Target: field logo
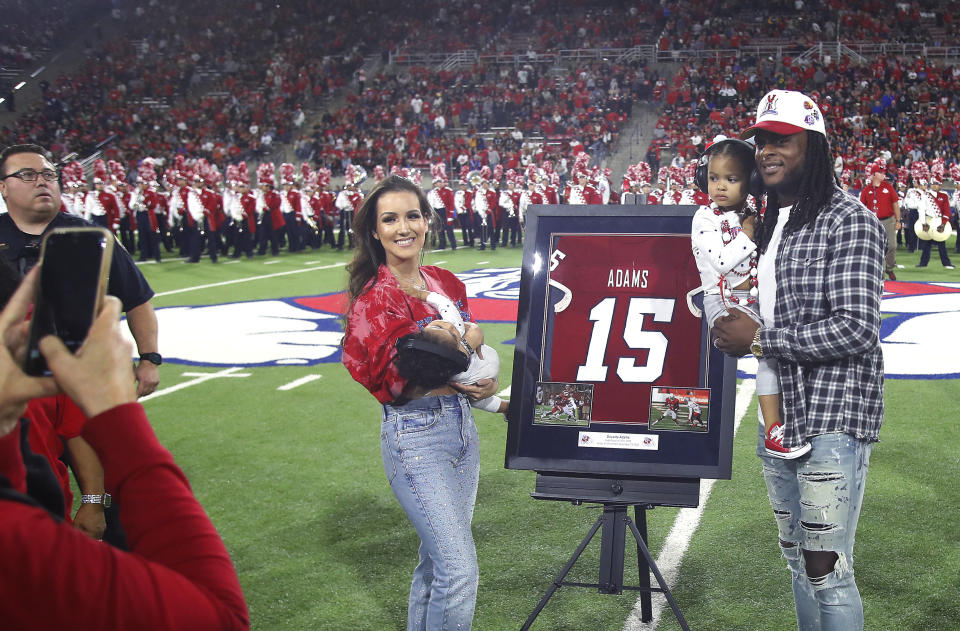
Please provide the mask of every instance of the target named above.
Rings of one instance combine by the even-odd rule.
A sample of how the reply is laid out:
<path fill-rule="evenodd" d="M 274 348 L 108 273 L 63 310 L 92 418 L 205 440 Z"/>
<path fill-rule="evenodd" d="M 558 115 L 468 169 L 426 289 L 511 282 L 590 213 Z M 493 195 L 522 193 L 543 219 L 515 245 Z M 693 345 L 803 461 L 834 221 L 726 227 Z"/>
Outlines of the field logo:
<path fill-rule="evenodd" d="M 960 337 L 953 332 L 960 330 L 960 283 L 891 282 L 887 281 L 881 305 L 882 315 L 880 334 L 886 378 L 901 379 L 960 379 Z M 753 356 L 741 358 L 739 365 L 739 377 L 755 376 L 757 363 Z"/>
<path fill-rule="evenodd" d="M 259 366 L 308 365 L 341 362 L 340 344 L 343 333 L 341 314 L 347 300 L 341 292 L 326 295 L 209 305 L 160 308 L 156 310 L 160 325 L 160 349 L 166 362 L 193 365 L 254 367 Z M 887 282 L 882 305 L 884 319 L 881 325 L 881 338 L 887 378 L 931 379 L 960 378 L 960 336 L 952 333 L 960 329 L 960 283 Z M 476 269 L 457 275 L 465 284 L 473 316 L 480 322 L 515 322 L 520 283 L 520 268 Z M 740 360 L 740 377 L 755 375 L 756 361 L 750 357 Z"/>
<path fill-rule="evenodd" d="M 339 363 L 341 359 L 340 345 L 343 335 L 341 314 L 346 306 L 346 295 L 339 292 L 327 295 L 196 306 L 183 306 L 156 309 L 160 331 L 160 346 L 165 362 L 191 365 L 252 367 L 256 366 L 313 365 L 323 363 Z M 468 298 L 474 318 L 482 322 L 510 322 L 516 320 L 520 275 L 520 268 L 473 270 L 457 275 L 466 285 Z"/>

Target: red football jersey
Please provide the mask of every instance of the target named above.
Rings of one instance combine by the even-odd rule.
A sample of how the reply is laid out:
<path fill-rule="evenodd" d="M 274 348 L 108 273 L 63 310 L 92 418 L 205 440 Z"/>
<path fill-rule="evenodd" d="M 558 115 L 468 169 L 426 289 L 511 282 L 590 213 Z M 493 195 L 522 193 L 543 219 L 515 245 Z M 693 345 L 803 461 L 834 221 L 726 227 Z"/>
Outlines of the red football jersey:
<path fill-rule="evenodd" d="M 541 367 L 541 381 L 595 383 L 592 416 L 593 422 L 647 423 L 650 405 L 650 387 L 703 387 L 701 366 L 709 357 L 699 318 L 694 317 L 686 305 L 686 293 L 701 284 L 694 259 L 690 256 L 688 235 L 609 235 L 554 235 L 550 263 Z"/>

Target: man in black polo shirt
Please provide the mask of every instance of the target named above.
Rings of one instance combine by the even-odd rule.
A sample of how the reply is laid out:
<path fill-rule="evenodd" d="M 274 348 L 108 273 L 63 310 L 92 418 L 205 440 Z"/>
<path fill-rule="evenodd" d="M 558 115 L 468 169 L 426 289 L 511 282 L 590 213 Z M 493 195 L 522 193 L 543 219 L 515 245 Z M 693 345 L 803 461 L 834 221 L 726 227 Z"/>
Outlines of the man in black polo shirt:
<path fill-rule="evenodd" d="M 39 145 L 15 145 L 0 151 L 0 192 L 8 208 L 8 213 L 0 216 L 0 251 L 23 276 L 39 259 L 41 241 L 44 234 L 57 227 L 93 225 L 84 220 L 61 212 L 61 195 L 56 167 L 46 158 L 47 152 Z M 161 357 L 157 351 L 158 322 L 150 300 L 154 293 L 126 250 L 119 246 L 114 249 L 107 292 L 121 299 L 130 330 L 136 342 L 141 359 L 137 366 L 138 396 L 150 394 L 158 386 Z"/>

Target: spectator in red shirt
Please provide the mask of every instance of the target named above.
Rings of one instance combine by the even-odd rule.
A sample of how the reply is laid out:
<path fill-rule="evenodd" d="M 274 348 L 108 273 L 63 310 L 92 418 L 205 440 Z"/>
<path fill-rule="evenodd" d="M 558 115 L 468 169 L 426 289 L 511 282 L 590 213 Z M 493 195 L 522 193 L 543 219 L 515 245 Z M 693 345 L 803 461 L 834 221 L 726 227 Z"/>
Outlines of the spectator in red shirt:
<path fill-rule="evenodd" d="M 883 225 L 887 235 L 887 249 L 885 259 L 885 272 L 891 280 L 896 280 L 895 270 L 896 266 L 896 235 L 901 226 L 901 219 L 898 195 L 892 183 L 885 179 L 886 162 L 880 159 L 868 167 L 871 179 L 861 192 L 860 200 L 868 209 L 872 210 Z"/>
<path fill-rule="evenodd" d="M 18 334 L 22 345 L 27 312 L 37 282 L 37 270 L 31 271 L 0 316 L 0 327 L 6 343 L 0 346 L 0 547 L 4 552 L 4 571 L 0 576 L 0 593 L 5 594 L 4 623 L 10 627 L 49 630 L 71 627 L 90 629 L 121 628 L 162 629 L 249 629 L 249 617 L 237 576 L 222 541 L 190 489 L 185 476 L 156 438 L 139 403 L 130 371 L 131 344 L 122 338 L 119 327 L 120 301 L 109 296 L 80 351 L 74 356 L 53 336 L 41 340 L 41 348 L 54 377 L 28 377 L 21 371 L 8 346 Z M 93 540 L 50 513 L 30 495 L 31 484 L 40 473 L 22 439 L 28 423 L 19 421 L 29 399 L 56 394 L 62 388 L 89 417 L 82 434 L 102 459 L 108 489 L 113 489 L 132 550 L 128 553 Z"/>

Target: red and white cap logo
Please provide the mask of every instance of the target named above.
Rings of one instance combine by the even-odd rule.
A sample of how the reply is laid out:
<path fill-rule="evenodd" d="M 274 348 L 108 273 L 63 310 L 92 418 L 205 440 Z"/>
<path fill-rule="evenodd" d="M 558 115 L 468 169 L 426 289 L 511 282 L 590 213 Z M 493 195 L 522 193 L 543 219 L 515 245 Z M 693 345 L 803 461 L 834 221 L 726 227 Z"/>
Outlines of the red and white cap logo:
<path fill-rule="evenodd" d="M 781 90 L 773 90 L 763 97 L 758 106 L 755 124 L 740 134 L 742 139 L 750 138 L 761 130 L 767 130 L 778 134 L 789 135 L 810 129 L 826 136 L 825 127 L 823 116 L 819 108 L 810 97 L 800 92 Z"/>

